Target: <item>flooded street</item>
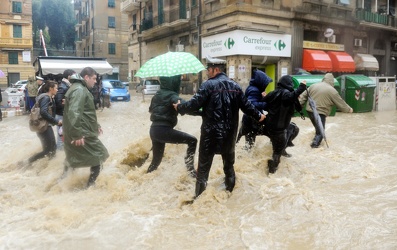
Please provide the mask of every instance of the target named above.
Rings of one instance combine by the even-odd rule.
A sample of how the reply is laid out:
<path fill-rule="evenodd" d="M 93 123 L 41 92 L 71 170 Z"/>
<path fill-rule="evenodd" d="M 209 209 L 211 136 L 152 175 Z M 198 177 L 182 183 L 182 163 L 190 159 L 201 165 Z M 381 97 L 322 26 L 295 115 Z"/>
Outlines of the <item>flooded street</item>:
<path fill-rule="evenodd" d="M 294 156 L 282 159 L 277 172 L 273 175 L 267 175 L 267 161 L 271 155 L 271 144 L 267 137 L 258 137 L 254 148 L 249 152 L 243 150 L 244 138 L 237 144 L 235 169 L 237 177 L 235 189 L 232 194 L 225 192 L 221 156 L 215 156 L 206 191 L 192 204 L 185 203 L 193 198 L 195 180 L 188 176 L 184 163 L 185 145 L 167 145 L 164 158 L 158 170 L 146 175 L 152 154 L 141 167 L 131 167 L 122 163 L 126 157 L 148 151 L 152 147 L 149 135 L 150 120 L 148 110 L 151 96 L 147 96 L 143 102 L 141 95 L 134 95 L 129 103 L 112 103 L 112 107 L 98 112 L 98 119 L 105 133 L 100 138 L 109 151 L 110 156 L 98 178 L 96 186 L 84 189 L 89 173 L 89 168 L 78 169 L 69 173 L 65 179 L 60 179 L 63 169 L 64 151 L 58 151 L 56 157 L 50 161 L 43 159 L 28 167 L 18 168 L 16 162 L 27 158 L 42 149 L 39 139 L 28 127 L 28 115 L 4 118 L 0 125 L 1 148 L 0 153 L 0 249 L 354 249 L 397 249 L 397 111 L 389 111 L 347 114 L 338 112 L 335 117 L 327 117 L 326 130 L 329 148 L 323 142 L 320 148 L 312 149 L 310 144 L 315 132 L 309 119 L 292 118 L 301 130 L 294 142 L 295 146 L 286 150 Z M 177 128 L 200 138 L 201 117 L 180 116 Z M 198 151 L 194 161 L 197 169 Z M 187 100 L 191 96 L 181 95 Z"/>

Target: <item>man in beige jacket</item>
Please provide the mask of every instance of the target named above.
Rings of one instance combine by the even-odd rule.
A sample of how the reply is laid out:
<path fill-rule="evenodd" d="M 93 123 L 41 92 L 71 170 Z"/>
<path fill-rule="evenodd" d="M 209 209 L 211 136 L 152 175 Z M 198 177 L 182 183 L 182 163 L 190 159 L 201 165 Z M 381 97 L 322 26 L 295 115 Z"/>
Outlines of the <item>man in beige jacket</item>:
<path fill-rule="evenodd" d="M 353 109 L 343 100 L 337 91 L 334 87 L 334 77 L 332 73 L 326 73 L 322 81 L 323 82 L 316 83 L 312 85 L 304 92 L 300 96 L 299 100 L 302 107 L 306 102 L 306 110 L 310 119 L 312 123 L 315 128 L 316 133 L 311 144 L 311 148 L 318 148 L 323 138 L 321 134 L 320 130 L 316 124 L 312 109 L 307 101 L 309 92 L 310 97 L 314 100 L 324 128 L 325 128 L 326 117 L 330 115 L 332 108 L 334 105 L 341 111 L 347 113 L 352 113 Z"/>

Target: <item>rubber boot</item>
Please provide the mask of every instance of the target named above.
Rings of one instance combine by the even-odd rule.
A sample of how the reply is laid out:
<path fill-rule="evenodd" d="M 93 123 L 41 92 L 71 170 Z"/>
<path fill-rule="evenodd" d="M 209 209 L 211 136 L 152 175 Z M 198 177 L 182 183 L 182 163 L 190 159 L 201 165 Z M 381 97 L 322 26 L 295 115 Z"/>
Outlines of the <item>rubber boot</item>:
<path fill-rule="evenodd" d="M 100 166 L 94 166 L 90 168 L 90 175 L 87 185 L 87 187 L 89 187 L 95 184 L 95 182 L 100 172 Z"/>
<path fill-rule="evenodd" d="M 279 163 L 280 163 L 280 159 L 281 155 L 279 155 L 273 154 L 272 159 L 270 160 L 268 160 L 268 163 L 269 173 L 275 174 L 274 173 L 277 171 Z"/>
<path fill-rule="evenodd" d="M 287 147 L 293 147 L 294 145 L 292 141 L 296 138 L 299 133 L 299 127 L 293 122 L 291 122 L 287 130 Z"/>
<path fill-rule="evenodd" d="M 147 173 L 149 173 L 156 170 L 158 167 L 158 166 L 151 164 L 150 165 L 148 168 Z"/>
<path fill-rule="evenodd" d="M 230 177 L 225 177 L 225 182 L 226 190 L 230 192 L 232 192 L 234 188 L 235 184 L 235 176 L 228 176 Z"/>
<path fill-rule="evenodd" d="M 288 158 L 292 157 L 292 155 L 285 151 L 287 150 L 285 149 L 283 150 L 281 155 Z"/>
<path fill-rule="evenodd" d="M 194 178 L 198 177 L 197 176 L 197 173 L 195 169 L 194 168 L 194 154 L 190 154 L 192 155 L 189 155 L 185 157 L 185 161 L 186 167 L 190 176 Z"/>
<path fill-rule="evenodd" d="M 322 140 L 322 136 L 320 135 L 316 135 L 313 140 L 310 146 L 313 148 L 318 148 Z"/>
<path fill-rule="evenodd" d="M 206 188 L 207 183 L 196 182 L 195 194 L 195 198 L 197 198 Z"/>

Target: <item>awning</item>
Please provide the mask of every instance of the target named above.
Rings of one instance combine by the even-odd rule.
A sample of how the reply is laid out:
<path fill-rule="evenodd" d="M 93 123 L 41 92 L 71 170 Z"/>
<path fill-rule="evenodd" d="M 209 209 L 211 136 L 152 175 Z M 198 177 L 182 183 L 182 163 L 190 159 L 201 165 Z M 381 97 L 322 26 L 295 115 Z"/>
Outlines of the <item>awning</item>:
<path fill-rule="evenodd" d="M 333 51 L 327 51 L 328 54 L 331 59 L 332 63 L 332 72 L 355 72 L 356 68 L 355 63 L 353 59 L 350 55 L 345 52 Z"/>
<path fill-rule="evenodd" d="M 328 54 L 321 50 L 314 50 L 304 49 L 303 52 L 303 59 L 302 68 L 308 71 L 320 71 L 327 72 L 332 71 L 332 63 L 330 58 Z"/>
<path fill-rule="evenodd" d="M 354 58 L 354 61 L 356 66 L 356 70 L 360 70 L 377 71 L 379 70 L 379 64 L 376 58 L 373 56 L 369 54 L 356 54 Z"/>
<path fill-rule="evenodd" d="M 62 58 L 57 58 L 51 57 L 53 58 L 41 58 L 37 59 L 39 63 L 39 70 L 43 76 L 50 74 L 56 75 L 61 74 L 67 69 L 71 69 L 78 73 L 80 73 L 83 68 L 88 67 L 92 67 L 97 73 L 101 75 L 106 74 L 113 74 L 113 67 L 104 59 L 92 60 L 94 59 L 83 59 L 85 58 L 79 59 L 75 58 L 71 59 L 66 57 Z"/>

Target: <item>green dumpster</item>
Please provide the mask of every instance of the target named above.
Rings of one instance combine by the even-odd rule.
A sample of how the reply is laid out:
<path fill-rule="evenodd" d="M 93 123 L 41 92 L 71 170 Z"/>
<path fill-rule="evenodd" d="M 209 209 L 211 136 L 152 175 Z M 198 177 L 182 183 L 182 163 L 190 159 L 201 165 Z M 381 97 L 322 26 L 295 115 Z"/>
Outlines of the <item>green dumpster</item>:
<path fill-rule="evenodd" d="M 311 85 L 322 81 L 324 75 L 293 75 L 291 76 L 294 84 L 294 89 L 296 89 L 303 80 L 306 80 L 306 84 L 308 88 Z M 339 83 L 335 78 L 334 82 L 334 86 L 337 91 L 340 87 L 339 88 Z M 335 116 L 336 111 L 336 107 L 334 106 L 331 111 L 330 116 Z M 303 108 L 303 112 L 306 118 L 307 117 L 308 117 L 305 106 Z M 296 112 L 295 115 L 296 116 L 300 116 L 300 114 Z"/>
<path fill-rule="evenodd" d="M 370 78 L 364 75 L 344 75 L 337 77 L 340 88 L 336 88 L 342 97 L 346 102 L 349 106 L 353 108 L 353 112 L 358 113 L 366 112 L 370 112 L 373 110 L 374 100 L 374 94 L 376 86 L 375 82 Z"/>

